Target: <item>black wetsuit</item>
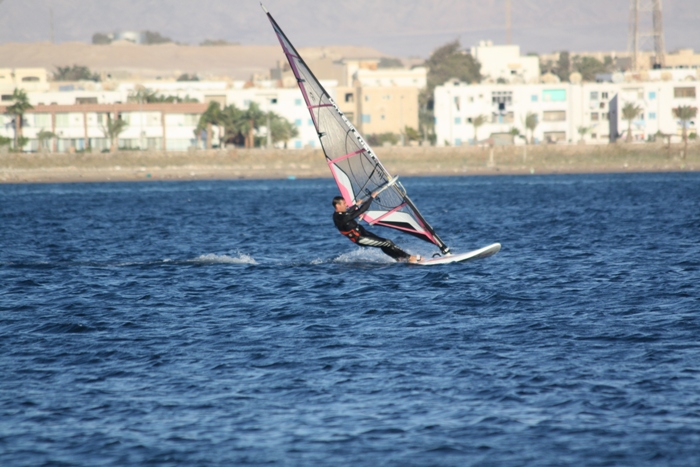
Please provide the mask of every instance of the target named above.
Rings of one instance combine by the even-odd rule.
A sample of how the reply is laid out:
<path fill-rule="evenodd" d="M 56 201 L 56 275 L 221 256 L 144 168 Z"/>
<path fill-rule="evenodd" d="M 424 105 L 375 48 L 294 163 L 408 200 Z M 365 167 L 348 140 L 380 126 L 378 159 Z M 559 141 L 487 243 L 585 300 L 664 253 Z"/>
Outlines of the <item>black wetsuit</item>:
<path fill-rule="evenodd" d="M 386 254 L 398 261 L 407 259 L 411 256 L 402 250 L 390 240 L 378 236 L 368 231 L 355 220 L 370 208 L 372 197 L 359 206 L 353 205 L 344 213 L 336 211 L 333 215 L 335 225 L 341 233 L 360 246 L 378 247 Z"/>

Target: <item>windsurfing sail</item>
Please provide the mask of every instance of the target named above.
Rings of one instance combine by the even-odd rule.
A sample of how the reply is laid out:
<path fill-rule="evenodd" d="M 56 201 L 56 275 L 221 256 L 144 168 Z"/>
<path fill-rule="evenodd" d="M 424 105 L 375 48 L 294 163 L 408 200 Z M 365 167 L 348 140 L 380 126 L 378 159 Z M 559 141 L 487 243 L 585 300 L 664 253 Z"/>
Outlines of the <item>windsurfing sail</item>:
<path fill-rule="evenodd" d="M 360 199 L 366 199 L 374 191 L 388 183 L 392 178 L 373 151 L 316 78 L 269 12 L 261 4 L 276 34 L 298 84 L 316 130 L 328 164 L 343 197 L 349 205 Z M 396 229 L 437 245 L 444 254 L 449 253 L 449 249 L 430 226 L 407 195 L 404 187 L 400 182 L 396 183 L 376 197 L 363 219 L 371 225 L 378 225 Z"/>

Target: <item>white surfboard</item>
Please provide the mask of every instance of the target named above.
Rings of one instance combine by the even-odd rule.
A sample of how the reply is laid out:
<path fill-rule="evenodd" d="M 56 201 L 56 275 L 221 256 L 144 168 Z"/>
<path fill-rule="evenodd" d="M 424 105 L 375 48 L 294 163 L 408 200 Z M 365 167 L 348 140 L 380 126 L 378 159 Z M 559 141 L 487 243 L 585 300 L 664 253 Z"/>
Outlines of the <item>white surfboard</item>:
<path fill-rule="evenodd" d="M 424 259 L 423 261 L 416 263 L 409 263 L 422 266 L 428 266 L 459 262 L 465 262 L 488 257 L 493 255 L 500 251 L 501 247 L 501 243 L 495 243 L 485 247 L 465 253 L 457 254 L 450 254 L 448 255 L 430 259 Z"/>

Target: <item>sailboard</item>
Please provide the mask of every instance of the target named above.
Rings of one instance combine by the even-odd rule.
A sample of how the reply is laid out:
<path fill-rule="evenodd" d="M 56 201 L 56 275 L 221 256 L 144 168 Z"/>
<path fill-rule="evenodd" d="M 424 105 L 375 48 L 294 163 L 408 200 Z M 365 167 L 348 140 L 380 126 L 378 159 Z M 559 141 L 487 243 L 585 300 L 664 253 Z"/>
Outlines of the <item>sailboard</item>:
<path fill-rule="evenodd" d="M 371 225 L 378 225 L 398 230 L 435 245 L 439 248 L 444 258 L 451 257 L 453 262 L 463 255 L 452 255 L 450 249 L 437 234 L 431 225 L 427 222 L 408 195 L 403 185 L 392 176 L 382 164 L 377 156 L 354 126 L 339 108 L 331 96 L 321 84 L 269 12 L 261 3 L 261 5 L 269 20 L 296 79 L 316 130 L 328 165 L 342 196 L 349 206 L 357 201 L 367 199 L 373 191 L 382 190 L 363 217 L 364 221 Z"/>

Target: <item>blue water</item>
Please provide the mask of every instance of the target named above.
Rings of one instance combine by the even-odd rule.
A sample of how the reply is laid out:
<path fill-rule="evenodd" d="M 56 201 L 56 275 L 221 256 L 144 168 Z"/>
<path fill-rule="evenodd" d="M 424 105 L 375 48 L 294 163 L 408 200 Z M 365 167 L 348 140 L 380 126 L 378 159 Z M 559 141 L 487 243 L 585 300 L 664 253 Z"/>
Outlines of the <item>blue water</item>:
<path fill-rule="evenodd" d="M 414 200 L 453 251 L 467 251 L 499 240 L 504 250 L 487 260 L 431 268 L 393 263 L 377 250 L 360 250 L 338 234 L 332 225 L 330 200 L 337 192 L 332 180 L 241 181 L 119 184 L 0 185 L 0 465 L 449 465 L 548 466 L 571 465 L 700 465 L 700 174 L 670 174 L 428 178 L 403 180 Z M 432 246 L 396 232 L 375 228 L 412 252 L 430 255 Z"/>

